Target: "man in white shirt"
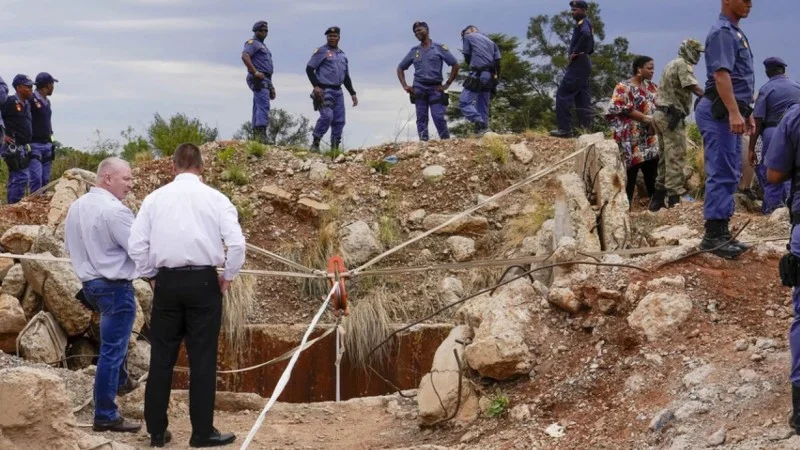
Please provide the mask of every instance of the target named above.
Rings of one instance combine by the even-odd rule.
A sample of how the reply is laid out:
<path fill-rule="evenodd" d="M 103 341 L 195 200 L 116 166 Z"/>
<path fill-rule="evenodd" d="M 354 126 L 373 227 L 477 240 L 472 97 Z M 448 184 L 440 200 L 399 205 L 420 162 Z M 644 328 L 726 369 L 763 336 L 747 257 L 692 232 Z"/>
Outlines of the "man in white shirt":
<path fill-rule="evenodd" d="M 204 184 L 200 179 L 203 169 L 202 155 L 196 144 L 179 145 L 173 156 L 173 168 L 177 175 L 174 181 L 156 190 L 145 198 L 131 230 L 129 251 L 143 277 L 154 277 L 154 296 L 151 323 L 151 361 L 145 393 L 145 419 L 152 446 L 163 446 L 169 439 L 167 411 L 171 388 L 173 369 L 177 359 L 180 343 L 184 339 L 190 363 L 190 416 L 193 430 L 190 442 L 191 447 L 209 447 L 229 444 L 235 440 L 233 433 L 221 433 L 213 426 L 218 338 L 220 332 L 223 295 L 243 265 L 245 257 L 245 240 L 240 227 L 236 208 L 225 195 Z M 216 268 L 224 264 L 224 272 L 218 276 Z M 227 246 L 227 258 L 223 246 Z"/>
<path fill-rule="evenodd" d="M 87 302 L 100 313 L 100 350 L 95 377 L 94 396 L 95 410 L 93 430 L 100 431 L 138 432 L 142 424 L 129 422 L 120 415 L 115 400 L 116 395 L 128 392 L 138 384 L 129 378 L 125 366 L 128 347 L 137 308 L 132 280 L 137 278 L 135 265 L 127 253 L 130 230 L 135 216 L 121 201 L 132 188 L 131 170 L 127 162 L 118 158 L 107 158 L 98 165 L 96 186 L 70 206 L 65 223 L 65 243 L 72 265 L 82 284 L 82 291 Z"/>

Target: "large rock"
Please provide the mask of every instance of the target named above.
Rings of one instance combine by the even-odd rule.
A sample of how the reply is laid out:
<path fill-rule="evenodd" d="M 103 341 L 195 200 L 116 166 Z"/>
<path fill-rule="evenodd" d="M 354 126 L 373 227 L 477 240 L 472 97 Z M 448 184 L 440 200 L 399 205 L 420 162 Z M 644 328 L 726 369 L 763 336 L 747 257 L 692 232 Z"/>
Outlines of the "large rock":
<path fill-rule="evenodd" d="M 524 164 L 527 164 L 531 162 L 533 158 L 533 152 L 528 149 L 527 144 L 525 141 L 515 144 L 510 147 L 511 152 L 517 160 Z"/>
<path fill-rule="evenodd" d="M 309 180 L 324 180 L 328 178 L 330 173 L 327 164 L 320 161 L 315 161 L 310 165 L 309 174 Z"/>
<path fill-rule="evenodd" d="M 649 233 L 648 240 L 651 246 L 662 246 L 675 245 L 679 244 L 681 240 L 688 239 L 696 237 L 698 233 L 694 230 L 685 225 L 664 225 L 653 230 Z"/>
<path fill-rule="evenodd" d="M 16 263 L 8 272 L 2 283 L 2 293 L 21 299 L 26 290 L 26 281 L 22 265 Z"/>
<path fill-rule="evenodd" d="M 0 279 L 4 279 L 8 272 L 15 264 L 14 260 L 10 258 L 0 258 Z"/>
<path fill-rule="evenodd" d="M 428 180 L 433 181 L 437 180 L 445 175 L 446 171 L 444 167 L 436 165 L 426 167 L 423 171 L 423 177 Z"/>
<path fill-rule="evenodd" d="M 601 248 L 599 239 L 596 233 L 596 226 L 597 216 L 586 197 L 585 185 L 576 173 L 567 173 L 557 177 L 558 187 L 555 205 L 555 218 L 553 238 L 554 246 L 558 245 L 559 240 L 563 237 L 570 237 L 574 239 L 580 249 L 584 252 L 599 252 Z"/>
<path fill-rule="evenodd" d="M 34 323 L 29 326 L 20 339 L 20 352 L 22 357 L 32 362 L 49 363 L 57 361 L 63 357 L 67 343 L 67 337 L 50 312 L 40 312 L 30 320 Z"/>
<path fill-rule="evenodd" d="M 489 225 L 488 221 L 485 217 L 477 216 L 467 216 L 457 220 L 438 230 L 433 234 L 483 234 L 487 232 Z M 424 218 L 422 227 L 426 230 L 430 230 L 443 224 L 455 216 L 440 214 L 431 214 Z"/>
<path fill-rule="evenodd" d="M 143 340 L 137 340 L 133 347 L 129 348 L 128 355 L 128 368 L 130 376 L 137 380 L 139 379 L 148 372 L 150 364 L 150 344 Z"/>
<path fill-rule="evenodd" d="M 462 314 L 473 317 L 467 317 L 468 323 L 479 323 L 472 343 L 465 350 L 466 362 L 482 376 L 500 380 L 504 380 L 529 373 L 532 365 L 532 356 L 525 339 L 532 319 L 530 305 L 532 299 L 537 298 L 537 293 L 528 279 L 520 279 L 502 287 L 492 296 L 487 293 L 472 300 Z"/>
<path fill-rule="evenodd" d="M 638 331 L 644 333 L 651 342 L 656 340 L 660 337 L 671 332 L 682 323 L 688 319 L 692 311 L 692 302 L 685 294 L 676 292 L 652 292 L 645 296 L 639 303 L 634 311 L 628 318 L 629 325 Z"/>
<path fill-rule="evenodd" d="M 95 357 L 98 353 L 98 349 L 94 342 L 89 339 L 84 337 L 80 337 L 73 342 L 67 349 L 67 356 L 70 358 L 67 362 L 68 368 L 74 371 L 83 369 L 88 367 L 92 364 Z"/>
<path fill-rule="evenodd" d="M 66 217 L 70 205 L 81 196 L 88 191 L 90 186 L 87 182 L 96 183 L 96 174 L 82 169 L 68 169 L 54 187 L 54 194 L 50 202 L 48 217 L 48 226 L 55 227 L 62 223 Z"/>
<path fill-rule="evenodd" d="M 52 312 L 58 322 L 69 336 L 76 336 L 82 334 L 90 324 L 91 313 L 75 299 L 75 295 L 81 288 L 81 283 L 69 264 L 29 260 L 23 260 L 22 265 L 26 280 L 33 288 L 35 292 L 42 296 L 47 310 Z"/>
<path fill-rule="evenodd" d="M 137 302 L 140 306 L 142 311 L 145 323 L 149 324 L 151 316 L 152 310 L 153 292 L 149 283 L 141 279 L 133 280 L 133 285 Z"/>
<path fill-rule="evenodd" d="M 470 422 L 476 420 L 478 411 L 477 405 L 478 401 L 477 396 L 470 382 L 464 377 L 462 381 L 461 389 L 459 393 L 459 369 L 454 351 L 463 362 L 463 346 L 455 341 L 464 342 L 473 336 L 470 328 L 466 326 L 460 326 L 452 329 L 448 336 L 436 350 L 431 371 L 422 378 L 417 395 L 420 423 L 424 425 L 430 425 L 436 422 L 450 417 L 456 409 L 459 397 L 461 404 L 456 420 L 463 422 Z M 462 362 L 462 370 L 466 368 Z"/>
<path fill-rule="evenodd" d="M 576 142 L 575 149 L 576 151 L 584 148 L 584 153 L 574 159 L 575 165 L 575 173 L 580 174 L 583 180 L 585 181 L 589 178 L 583 174 L 588 173 L 587 165 L 591 157 L 591 152 L 595 151 L 590 147 L 596 143 L 601 142 L 606 138 L 602 132 L 592 134 L 588 134 L 579 136 Z"/>
<path fill-rule="evenodd" d="M 25 292 L 20 300 L 20 302 L 25 314 L 26 320 L 29 320 L 35 316 L 38 312 L 42 310 L 43 304 L 42 297 L 33 290 L 32 286 L 28 285 L 25 290 Z"/>
<path fill-rule="evenodd" d="M 382 249 L 380 242 L 371 229 L 368 224 L 362 221 L 357 221 L 345 227 L 340 238 L 340 245 L 348 266 L 355 266 L 360 265 L 379 253 Z"/>
<path fill-rule="evenodd" d="M 631 243 L 631 229 L 629 215 L 630 205 L 628 201 L 625 189 L 627 176 L 625 165 L 619 157 L 619 148 L 614 140 L 604 140 L 593 145 L 595 158 L 589 158 L 590 163 L 588 169 L 594 178 L 592 187 L 594 204 L 601 209 L 599 236 L 602 236 L 602 249 L 607 250 L 615 250 L 622 249 Z"/>
<path fill-rule="evenodd" d="M 0 294 L 0 350 L 7 353 L 12 354 L 16 352 L 16 340 L 19 333 L 24 328 L 27 323 L 24 311 L 19 302 L 16 298 L 6 294 Z"/>
<path fill-rule="evenodd" d="M 464 294 L 463 284 L 458 278 L 450 277 L 446 277 L 441 280 L 437 288 L 437 292 L 439 295 L 440 300 L 442 304 L 449 304 L 459 300 Z"/>
<path fill-rule="evenodd" d="M 597 271 L 597 266 L 581 264 L 569 264 L 553 267 L 553 281 L 548 296 L 548 302 L 566 311 L 574 314 L 583 309 L 586 305 L 581 301 L 582 295 L 580 288 L 585 281 Z M 579 249 L 575 240 L 566 236 L 561 238 L 549 262 L 559 264 L 585 260 L 589 258 L 579 254 Z"/>
<path fill-rule="evenodd" d="M 7 252 L 18 254 L 24 254 L 30 251 L 42 227 L 39 225 L 15 225 L 7 230 L 0 238 L 0 243 Z"/>
<path fill-rule="evenodd" d="M 128 450 L 134 448 L 129 446 L 110 441 L 106 437 L 88 435 L 74 426 L 75 418 L 71 410 L 70 397 L 63 381 L 54 372 L 44 369 L 24 367 L 0 370 L 0 411 L 0 425 L 4 438 L 19 448 L 63 450 L 86 449 L 100 449 Z"/>
<path fill-rule="evenodd" d="M 448 238 L 446 242 L 450 250 L 456 261 L 461 262 L 468 260 L 475 254 L 475 242 L 473 239 L 461 236 L 453 236 Z"/>

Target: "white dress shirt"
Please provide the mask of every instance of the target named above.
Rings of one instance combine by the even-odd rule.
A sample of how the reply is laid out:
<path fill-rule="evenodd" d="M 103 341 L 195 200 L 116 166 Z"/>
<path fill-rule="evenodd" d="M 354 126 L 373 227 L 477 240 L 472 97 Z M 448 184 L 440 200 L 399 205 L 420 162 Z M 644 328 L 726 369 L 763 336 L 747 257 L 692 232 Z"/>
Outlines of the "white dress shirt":
<path fill-rule="evenodd" d="M 132 280 L 138 277 L 135 264 L 129 256 L 127 251 L 131 226 L 134 220 L 134 214 L 107 190 L 93 186 L 88 192 L 70 205 L 65 224 L 65 245 L 74 270 L 82 282 L 103 278 L 114 280 Z"/>
<path fill-rule="evenodd" d="M 201 182 L 198 176 L 188 173 L 177 175 L 174 181 L 154 191 L 145 198 L 131 229 L 129 244 L 129 252 L 142 276 L 153 277 L 161 267 L 174 268 L 190 265 L 199 266 L 224 266 L 223 276 L 227 280 L 233 280 L 243 265 L 245 257 L 245 240 L 240 227 L 236 208 L 225 195 Z M 222 244 L 227 245 L 227 258 Z"/>

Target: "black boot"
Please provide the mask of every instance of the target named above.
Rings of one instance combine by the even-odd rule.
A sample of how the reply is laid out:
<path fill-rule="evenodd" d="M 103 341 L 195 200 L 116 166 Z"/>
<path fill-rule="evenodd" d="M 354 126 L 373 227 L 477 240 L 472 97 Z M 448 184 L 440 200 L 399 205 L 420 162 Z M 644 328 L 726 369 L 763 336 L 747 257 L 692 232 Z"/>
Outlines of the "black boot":
<path fill-rule="evenodd" d="M 257 126 L 259 127 L 254 127 L 253 130 L 254 140 L 263 144 L 266 144 L 266 126 Z"/>
<path fill-rule="evenodd" d="M 725 238 L 726 220 L 707 220 L 705 223 L 705 234 L 700 244 L 700 250 L 707 250 L 715 249 L 712 253 L 718 256 L 728 259 L 733 259 L 739 256 L 744 250 L 727 242 L 729 238 Z"/>
<path fill-rule="evenodd" d="M 557 129 L 558 130 L 553 130 L 549 132 L 550 136 L 561 138 L 570 138 L 574 137 L 574 132 L 569 130 L 565 130 Z"/>
<path fill-rule="evenodd" d="M 668 208 L 672 208 L 673 207 L 681 202 L 681 197 L 678 195 L 670 195 L 668 198 L 667 202 L 667 206 Z"/>
<path fill-rule="evenodd" d="M 789 424 L 794 430 L 796 434 L 800 435 L 800 387 L 796 386 L 792 383 L 792 406 L 793 410 L 789 420 Z"/>
<path fill-rule="evenodd" d="M 337 151 L 340 149 L 341 143 L 341 138 L 336 138 L 331 140 L 331 150 L 333 151 Z"/>
<path fill-rule="evenodd" d="M 314 136 L 312 145 L 310 147 L 311 152 L 315 152 L 319 153 L 320 151 L 320 145 L 321 137 L 318 137 Z"/>
<path fill-rule="evenodd" d="M 665 207 L 665 200 L 667 192 L 664 190 L 656 190 L 650 200 L 648 208 L 650 212 L 656 212 Z"/>
<path fill-rule="evenodd" d="M 746 251 L 752 248 L 752 245 L 746 244 L 742 242 L 737 239 L 733 239 L 730 244 L 742 249 L 742 252 Z M 731 240 L 732 236 L 732 234 L 729 229 L 729 220 L 724 220 L 724 234 L 725 240 Z"/>

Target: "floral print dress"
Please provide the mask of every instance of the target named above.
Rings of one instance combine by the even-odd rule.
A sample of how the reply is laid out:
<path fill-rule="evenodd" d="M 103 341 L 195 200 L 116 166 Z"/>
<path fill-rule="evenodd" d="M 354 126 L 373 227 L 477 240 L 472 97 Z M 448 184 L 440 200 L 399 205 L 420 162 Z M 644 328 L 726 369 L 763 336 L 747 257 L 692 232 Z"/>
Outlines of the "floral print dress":
<path fill-rule="evenodd" d="M 645 80 L 637 87 L 629 80 L 625 80 L 616 85 L 606 116 L 613 130 L 614 138 L 618 143 L 628 169 L 658 157 L 658 143 L 656 134 L 649 134 L 649 128 L 648 124 L 633 120 L 629 114 L 633 111 L 638 111 L 645 115 L 652 115 L 655 109 L 656 84 Z"/>

